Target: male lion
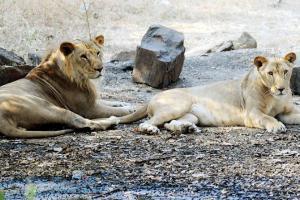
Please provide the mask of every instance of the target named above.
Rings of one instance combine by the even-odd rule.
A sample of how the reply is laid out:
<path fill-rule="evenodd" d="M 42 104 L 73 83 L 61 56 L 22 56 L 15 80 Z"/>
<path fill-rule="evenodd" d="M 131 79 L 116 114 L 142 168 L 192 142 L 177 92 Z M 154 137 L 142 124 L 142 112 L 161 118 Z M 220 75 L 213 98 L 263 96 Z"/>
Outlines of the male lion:
<path fill-rule="evenodd" d="M 141 132 L 159 133 L 158 125 L 163 125 L 168 130 L 181 132 L 190 131 L 199 131 L 196 125 L 211 126 L 241 126 L 261 128 L 274 133 L 287 131 L 283 123 L 290 124 L 300 124 L 300 111 L 292 104 L 292 95 L 290 87 L 290 79 L 294 61 L 297 59 L 295 53 L 289 53 L 283 58 L 267 58 L 259 56 L 254 59 L 255 66 L 242 80 L 236 80 L 224 81 L 209 85 L 189 88 L 172 89 L 160 93 L 154 96 L 147 105 L 133 113 L 116 119 L 120 123 L 128 123 L 143 118 L 148 114 L 151 118 L 138 126 Z"/>
<path fill-rule="evenodd" d="M 98 120 L 93 121 L 89 119 L 109 117 L 112 115 L 122 116 L 130 113 L 129 109 L 124 107 L 112 107 L 111 103 L 100 101 L 96 101 L 96 93 L 93 85 L 89 79 L 94 79 L 100 77 L 103 66 L 102 61 L 102 48 L 105 38 L 101 35 L 91 41 L 74 43 L 68 42 L 63 42 L 57 50 L 52 52 L 44 59 L 40 65 L 35 68 L 24 78 L 0 87 L 0 133 L 10 137 L 28 138 L 39 137 L 56 136 L 73 130 L 45 131 L 38 131 L 33 129 L 42 124 L 63 124 L 67 125 L 71 128 L 89 128 L 95 130 L 104 130 L 111 125 L 109 120 L 104 121 Z"/>

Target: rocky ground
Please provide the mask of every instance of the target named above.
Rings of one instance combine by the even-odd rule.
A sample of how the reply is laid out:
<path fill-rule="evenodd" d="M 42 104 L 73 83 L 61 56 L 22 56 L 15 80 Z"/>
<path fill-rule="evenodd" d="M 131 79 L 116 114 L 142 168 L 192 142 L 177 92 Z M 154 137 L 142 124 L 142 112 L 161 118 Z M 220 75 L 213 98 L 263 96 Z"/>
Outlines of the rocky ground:
<path fill-rule="evenodd" d="M 9 140 L 4 137 L 0 137 L 0 188 L 8 199 L 22 199 L 29 188 L 35 188 L 37 199 L 158 199 L 218 199 L 222 198 L 235 199 L 295 199 L 300 198 L 300 130 L 299 126 L 289 126 L 286 134 L 271 134 L 262 130 L 237 127 L 203 128 L 201 134 L 178 135 L 165 131 L 160 135 L 146 135 L 136 132 L 137 123 L 130 125 L 120 125 L 111 130 L 91 133 L 76 133 L 47 139 Z M 270 51 L 248 50 L 239 50 L 227 52 L 210 54 L 206 56 L 187 57 L 180 80 L 170 87 L 186 87 L 214 82 L 219 80 L 240 78 L 251 66 L 253 58 L 257 55 L 263 54 L 272 55 Z M 125 101 L 134 104 L 143 103 L 160 90 L 131 82 L 130 62 L 125 65 L 121 63 L 107 63 L 104 79 L 96 82 L 98 88 L 103 91 L 102 97 L 106 99 Z M 276 52 L 283 54 L 287 52 Z"/>

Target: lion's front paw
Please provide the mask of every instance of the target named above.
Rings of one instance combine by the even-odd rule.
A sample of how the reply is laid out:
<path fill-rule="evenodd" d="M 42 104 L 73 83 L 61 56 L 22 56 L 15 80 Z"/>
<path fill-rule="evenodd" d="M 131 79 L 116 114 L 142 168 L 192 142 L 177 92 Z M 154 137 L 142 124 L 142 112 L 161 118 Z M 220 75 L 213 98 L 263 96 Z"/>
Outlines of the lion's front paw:
<path fill-rule="evenodd" d="M 120 121 L 118 117 L 112 116 L 111 117 L 104 119 L 96 119 L 92 121 L 91 129 L 94 128 L 96 128 L 93 130 L 105 130 L 110 127 L 115 125 L 119 124 Z"/>
<path fill-rule="evenodd" d="M 104 126 L 103 123 L 98 122 L 94 121 L 91 121 L 88 127 L 92 130 L 96 131 L 99 130 L 104 130 L 110 126 Z"/>
<path fill-rule="evenodd" d="M 270 124 L 267 124 L 266 128 L 268 132 L 273 133 L 275 133 L 286 132 L 287 130 L 284 124 L 283 123 L 278 121 L 278 122 Z"/>
<path fill-rule="evenodd" d="M 159 134 L 160 132 L 159 128 L 155 126 L 145 122 L 143 124 L 142 122 L 139 126 L 139 131 L 142 132 L 149 134 Z"/>

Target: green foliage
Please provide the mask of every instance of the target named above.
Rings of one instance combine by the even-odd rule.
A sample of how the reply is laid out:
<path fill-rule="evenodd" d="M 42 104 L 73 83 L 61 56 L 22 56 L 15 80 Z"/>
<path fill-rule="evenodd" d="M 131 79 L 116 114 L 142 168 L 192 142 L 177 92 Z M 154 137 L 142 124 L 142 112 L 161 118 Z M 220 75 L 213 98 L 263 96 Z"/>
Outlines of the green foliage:
<path fill-rule="evenodd" d="M 37 186 L 33 184 L 30 184 L 26 186 L 25 191 L 25 199 L 28 200 L 34 200 L 36 196 L 37 192 Z"/>
<path fill-rule="evenodd" d="M 5 194 L 4 190 L 0 190 L 0 200 L 5 200 Z"/>

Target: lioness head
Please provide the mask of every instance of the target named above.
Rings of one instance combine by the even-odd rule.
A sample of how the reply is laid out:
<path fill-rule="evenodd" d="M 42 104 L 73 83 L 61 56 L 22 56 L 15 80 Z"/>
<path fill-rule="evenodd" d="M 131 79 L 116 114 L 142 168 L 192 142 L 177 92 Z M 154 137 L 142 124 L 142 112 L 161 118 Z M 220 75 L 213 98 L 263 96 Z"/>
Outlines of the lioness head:
<path fill-rule="evenodd" d="M 85 79 L 92 79 L 97 78 L 101 76 L 101 72 L 103 68 L 102 57 L 102 49 L 104 41 L 104 38 L 101 34 L 92 40 L 87 42 L 71 43 L 73 42 L 65 42 L 61 43 L 59 50 L 62 56 L 60 66 L 65 73 L 71 80 L 76 79 L 84 80 Z"/>
<path fill-rule="evenodd" d="M 258 71 L 263 84 L 269 89 L 271 95 L 276 96 L 286 95 L 291 92 L 290 85 L 290 80 L 292 72 L 292 69 L 294 65 L 294 61 L 296 60 L 296 54 L 294 53 L 289 53 L 282 58 L 266 58 L 262 56 L 259 56 L 254 59 L 254 63 L 257 68 Z"/>

